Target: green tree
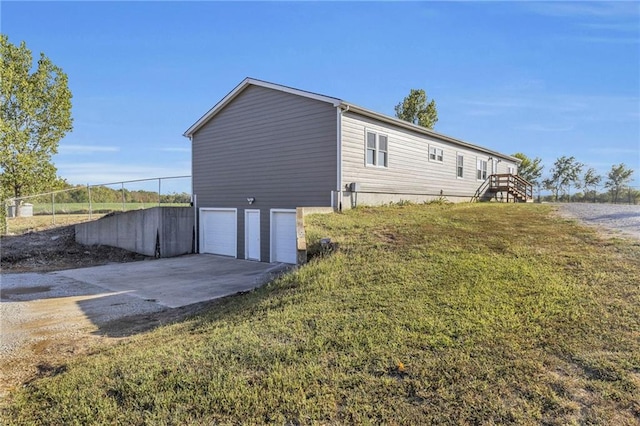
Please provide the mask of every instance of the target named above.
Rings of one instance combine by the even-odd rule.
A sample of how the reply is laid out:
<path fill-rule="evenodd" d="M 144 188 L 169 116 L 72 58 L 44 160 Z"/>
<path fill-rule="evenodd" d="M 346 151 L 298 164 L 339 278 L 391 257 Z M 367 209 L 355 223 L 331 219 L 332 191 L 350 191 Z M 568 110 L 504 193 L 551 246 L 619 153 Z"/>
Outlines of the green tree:
<path fill-rule="evenodd" d="M 598 175 L 596 170 L 591 167 L 585 173 L 582 179 L 581 185 L 585 190 L 585 198 L 588 196 L 589 188 L 593 188 L 593 201 L 596 202 L 596 188 L 600 183 L 602 179 L 602 176 Z"/>
<path fill-rule="evenodd" d="M 552 169 L 550 170 L 551 176 L 543 181 L 543 185 L 553 193 L 555 201 L 557 202 L 560 194 L 565 194 L 570 193 L 570 189 L 571 185 L 579 182 L 579 176 L 583 167 L 582 163 L 577 162 L 573 156 L 569 157 L 563 156 L 556 160 Z"/>
<path fill-rule="evenodd" d="M 6 234 L 7 230 L 7 206 L 5 201 L 4 201 L 6 197 L 4 192 L 4 188 L 0 185 L 0 235 Z"/>
<path fill-rule="evenodd" d="M 403 99 L 404 100 L 395 106 L 396 117 L 402 120 L 431 129 L 433 128 L 438 120 L 436 104 L 433 98 L 427 105 L 427 97 L 426 92 L 422 89 L 411 89 L 409 95 Z"/>
<path fill-rule="evenodd" d="M 633 189 L 629 187 L 628 190 L 628 196 L 629 204 L 633 204 L 636 205 L 640 199 L 640 190 Z"/>
<path fill-rule="evenodd" d="M 542 171 L 544 167 L 542 164 L 542 160 L 538 157 L 531 159 L 523 153 L 517 153 L 512 155 L 522 161 L 518 168 L 518 175 L 534 185 L 539 185 L 539 180 L 542 175 Z"/>
<path fill-rule="evenodd" d="M 8 196 L 18 197 L 47 190 L 56 180 L 56 169 L 51 160 L 52 155 L 56 154 L 59 141 L 72 129 L 71 106 L 71 95 L 66 74 L 42 53 L 34 70 L 32 54 L 23 41 L 18 47 L 10 43 L 6 35 L 0 35 L 1 82 L 0 87 L 0 183 Z"/>
<path fill-rule="evenodd" d="M 625 163 L 621 163 L 618 165 L 613 165 L 610 171 L 607 176 L 607 180 L 604 186 L 612 190 L 613 202 L 616 203 L 618 199 L 619 193 L 623 186 L 631 181 L 631 177 L 634 171 L 626 167 Z"/>

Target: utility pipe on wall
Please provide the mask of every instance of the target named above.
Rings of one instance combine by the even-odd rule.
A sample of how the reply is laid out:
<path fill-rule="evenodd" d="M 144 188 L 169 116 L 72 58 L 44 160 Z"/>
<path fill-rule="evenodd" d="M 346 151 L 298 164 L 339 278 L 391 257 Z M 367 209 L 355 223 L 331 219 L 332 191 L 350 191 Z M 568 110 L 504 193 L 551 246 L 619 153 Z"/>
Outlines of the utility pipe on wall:
<path fill-rule="evenodd" d="M 343 192 L 342 160 L 342 113 L 349 111 L 349 105 L 339 104 L 336 109 L 337 113 L 337 158 L 336 156 L 337 164 L 337 179 L 338 199 L 335 207 L 340 211 L 342 211 Z"/>

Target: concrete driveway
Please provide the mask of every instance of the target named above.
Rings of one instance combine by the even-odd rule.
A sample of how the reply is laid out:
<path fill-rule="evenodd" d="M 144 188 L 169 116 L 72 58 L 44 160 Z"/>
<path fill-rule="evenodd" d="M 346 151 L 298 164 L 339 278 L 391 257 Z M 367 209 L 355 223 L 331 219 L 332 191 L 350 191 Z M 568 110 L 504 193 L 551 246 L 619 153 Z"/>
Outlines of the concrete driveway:
<path fill-rule="evenodd" d="M 69 354 L 85 351 L 96 344 L 110 342 L 112 337 L 118 338 L 135 334 L 162 324 L 198 308 L 195 304 L 252 289 L 261 285 L 290 265 L 260 263 L 209 255 L 191 255 L 180 257 L 101 266 L 47 273 L 28 273 L 0 274 L 0 378 L 0 399 L 7 390 L 40 373 L 40 366 L 64 363 Z"/>
<path fill-rule="evenodd" d="M 279 264 L 273 264 L 235 259 L 211 255 L 189 255 L 175 258 L 161 259 L 68 270 L 52 273 L 52 275 L 68 278 L 116 292 L 121 292 L 168 307 L 174 308 L 209 300 L 252 289 L 261 285 L 286 266 Z"/>

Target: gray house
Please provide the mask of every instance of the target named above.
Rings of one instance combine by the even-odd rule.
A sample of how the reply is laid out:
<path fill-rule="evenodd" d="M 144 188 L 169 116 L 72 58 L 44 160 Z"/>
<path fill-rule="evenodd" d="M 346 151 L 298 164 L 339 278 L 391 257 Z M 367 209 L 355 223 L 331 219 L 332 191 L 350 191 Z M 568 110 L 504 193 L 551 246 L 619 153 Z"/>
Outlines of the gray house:
<path fill-rule="evenodd" d="M 322 207 L 340 210 L 363 204 L 371 205 L 402 201 L 426 201 L 443 197 L 450 201 L 469 201 L 473 198 L 504 196 L 514 201 L 527 201 L 529 193 L 521 191 L 517 176 L 518 159 L 381 114 L 335 98 L 263 81 L 246 78 L 184 133 L 192 142 L 193 200 L 197 215 L 198 251 L 266 262 L 296 263 L 296 209 L 303 207 Z"/>

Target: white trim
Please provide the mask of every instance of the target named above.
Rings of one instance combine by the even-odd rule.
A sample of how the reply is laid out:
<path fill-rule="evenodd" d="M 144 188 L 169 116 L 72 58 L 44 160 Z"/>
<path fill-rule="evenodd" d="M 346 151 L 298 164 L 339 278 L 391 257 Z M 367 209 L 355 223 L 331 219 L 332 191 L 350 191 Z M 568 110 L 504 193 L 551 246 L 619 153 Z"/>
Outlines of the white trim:
<path fill-rule="evenodd" d="M 521 164 L 521 160 L 511 156 L 504 154 L 467 142 L 445 135 L 415 124 L 389 116 L 343 101 L 342 104 L 350 109 L 354 113 L 378 120 L 382 122 L 398 126 L 407 129 L 448 142 L 452 143 L 457 146 L 465 148 L 469 148 L 476 151 L 508 160 L 517 164 Z"/>
<path fill-rule="evenodd" d="M 485 181 L 488 177 L 489 176 L 488 169 L 488 158 L 476 157 L 476 169 L 475 174 L 476 180 L 481 182 Z M 476 173 L 480 170 L 482 170 L 487 175 L 483 178 L 478 178 L 478 173 Z M 484 162 L 485 169 L 480 169 L 479 167 L 479 163 L 480 161 Z"/>
<path fill-rule="evenodd" d="M 296 209 L 270 209 L 270 230 L 269 235 L 270 241 L 269 246 L 270 250 L 270 263 L 274 263 L 274 246 L 275 240 L 274 242 L 273 227 L 273 221 L 274 213 L 296 213 Z"/>
<path fill-rule="evenodd" d="M 341 100 L 334 98 L 277 84 L 272 83 L 247 77 L 229 93 L 198 120 L 184 132 L 183 136 L 190 138 L 190 137 L 236 97 L 250 85 L 258 86 L 283 92 L 316 100 L 329 103 L 336 107 L 341 104 Z"/>
<path fill-rule="evenodd" d="M 202 219 L 202 212 L 207 211 L 233 211 L 235 215 L 234 228 L 234 232 L 235 236 L 234 241 L 234 258 L 237 258 L 237 208 L 220 208 L 204 207 L 199 209 L 199 221 L 203 220 Z M 202 253 L 202 245 L 204 240 L 203 235 L 203 227 L 199 225 L 199 253 Z"/>
<path fill-rule="evenodd" d="M 444 163 L 444 148 L 439 147 L 433 144 L 429 144 L 428 147 L 428 160 L 431 162 L 442 164 Z M 431 149 L 435 150 L 435 158 L 431 160 Z M 438 152 L 439 150 L 441 155 L 442 159 L 443 160 L 438 160 Z"/>
<path fill-rule="evenodd" d="M 195 239 L 194 243 L 193 248 L 196 253 L 200 253 L 199 240 L 200 242 L 199 232 L 200 228 L 199 223 L 199 212 L 197 206 L 197 194 L 194 193 L 192 196 L 194 213 L 194 228 L 195 226 L 193 238 Z"/>
<path fill-rule="evenodd" d="M 449 142 L 461 147 L 473 149 L 491 156 L 495 156 L 513 162 L 518 165 L 522 162 L 517 158 L 504 154 L 442 134 L 418 125 L 373 111 L 341 100 L 336 98 L 277 84 L 251 78 L 246 78 L 182 134 L 186 137 L 190 137 L 199 129 L 245 89 L 250 85 L 254 85 L 316 100 L 329 103 L 335 107 L 339 107 L 380 121 L 386 123 L 394 125 Z"/>
<path fill-rule="evenodd" d="M 374 168 L 389 169 L 389 137 L 388 133 L 377 131 L 379 130 L 372 130 L 366 127 L 365 126 L 364 133 L 364 163 L 365 167 Z M 380 151 L 379 146 L 379 139 L 380 135 L 386 137 L 387 141 L 387 148 L 385 152 L 386 154 L 386 165 L 380 165 L 378 162 L 378 155 Z M 369 165 L 367 157 L 369 148 L 368 145 L 368 132 L 375 135 L 374 163 Z"/>
<path fill-rule="evenodd" d="M 261 230 L 260 213 L 260 209 L 244 209 L 244 227 L 245 233 L 244 237 L 245 245 L 244 243 L 245 251 L 244 258 L 248 260 L 254 260 L 261 261 L 261 244 L 259 244 L 258 251 L 258 258 L 256 259 L 249 258 L 248 243 L 247 223 L 247 219 L 248 213 L 256 213 L 257 211 L 258 217 L 258 227 L 259 225 L 258 233 L 258 237 L 260 242 Z"/>
<path fill-rule="evenodd" d="M 335 107 L 343 107 L 348 110 L 352 109 L 357 113 L 383 122 L 392 124 L 453 143 L 459 146 L 474 149 L 489 155 L 495 156 L 520 164 L 522 161 L 514 157 L 484 148 L 434 131 L 399 119 L 369 110 L 336 98 L 264 81 L 251 78 L 246 78 L 190 127 L 184 132 L 183 136 L 190 137 L 248 86 L 253 85 L 271 89 L 324 102 L 330 103 Z"/>
<path fill-rule="evenodd" d="M 455 174 L 457 179 L 464 179 L 464 157 L 465 157 L 464 153 L 457 151 L 456 154 L 456 159 Z M 458 158 L 461 157 L 462 157 L 462 176 L 459 176 L 458 173 L 458 166 L 459 168 L 458 162 Z"/>
<path fill-rule="evenodd" d="M 338 107 L 342 100 L 335 98 L 311 92 L 298 89 L 291 87 L 273 83 L 251 78 L 246 78 L 247 84 L 250 84 L 267 88 L 280 91 L 287 93 L 312 99 L 324 102 L 331 103 L 334 107 Z"/>
<path fill-rule="evenodd" d="M 340 210 L 340 203 L 342 199 L 342 178 L 343 180 L 342 173 L 342 110 L 339 106 L 336 108 L 337 116 L 337 172 L 337 182 L 336 191 L 340 194 L 338 202 L 335 206 L 334 203 L 334 195 L 332 191 L 331 195 L 331 205 L 338 210 Z"/>

